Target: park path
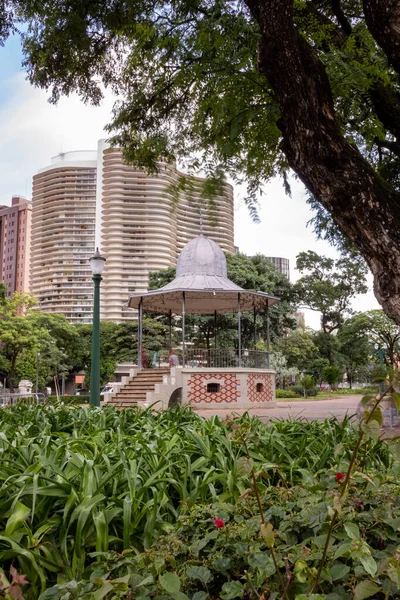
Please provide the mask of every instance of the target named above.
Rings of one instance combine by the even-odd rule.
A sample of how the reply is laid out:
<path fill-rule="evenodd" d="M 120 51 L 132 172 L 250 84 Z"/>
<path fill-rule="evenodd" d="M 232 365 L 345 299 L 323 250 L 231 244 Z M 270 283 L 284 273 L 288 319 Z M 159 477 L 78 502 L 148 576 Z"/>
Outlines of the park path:
<path fill-rule="evenodd" d="M 293 401 L 289 400 L 278 401 L 276 407 L 272 408 L 254 408 L 249 411 L 251 414 L 259 416 L 261 420 L 266 421 L 278 419 L 288 419 L 303 418 L 309 420 L 322 420 L 335 416 L 342 421 L 346 414 L 350 416 L 356 413 L 362 396 L 354 395 L 348 395 L 329 399 L 319 400 L 301 400 Z M 213 415 L 218 415 L 222 418 L 234 413 L 238 414 L 242 414 L 244 410 L 236 410 L 233 407 L 229 408 L 202 409 L 195 411 L 205 417 L 209 417 Z"/>

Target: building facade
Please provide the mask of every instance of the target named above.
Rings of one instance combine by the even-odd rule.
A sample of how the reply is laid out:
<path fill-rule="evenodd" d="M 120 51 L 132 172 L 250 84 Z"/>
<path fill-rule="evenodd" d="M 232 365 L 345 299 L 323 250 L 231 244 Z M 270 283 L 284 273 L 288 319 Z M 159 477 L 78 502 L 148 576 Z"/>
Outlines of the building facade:
<path fill-rule="evenodd" d="M 233 253 L 233 225 L 233 186 L 226 185 L 223 193 L 210 205 L 202 199 L 201 178 L 187 177 L 178 171 L 174 165 L 161 163 L 157 174 L 149 174 L 138 168 L 125 164 L 120 149 L 109 149 L 101 140 L 98 153 L 98 206 L 102 208 L 98 219 L 101 225 L 99 246 L 106 260 L 101 289 L 101 319 L 115 321 L 131 320 L 135 314 L 126 305 L 128 296 L 136 292 L 145 292 L 148 288 L 149 273 L 175 265 L 178 255 L 187 242 L 199 235 L 201 231 L 218 244 L 225 252 Z M 176 199 L 173 192 L 184 176 L 188 183 Z"/>
<path fill-rule="evenodd" d="M 11 206 L 0 206 L 0 257 L 1 281 L 7 285 L 7 296 L 11 297 L 14 292 L 29 292 L 29 273 L 31 229 L 32 203 L 21 196 L 13 196 Z"/>
<path fill-rule="evenodd" d="M 33 202 L 31 256 L 31 290 L 38 300 L 42 311 L 52 313 L 63 313 L 71 323 L 92 323 L 93 289 L 89 260 L 95 248 L 96 188 L 97 153 L 89 151 L 60 154 L 52 159 L 51 165 L 43 169 L 33 178 Z"/>
<path fill-rule="evenodd" d="M 287 277 L 287 279 L 290 279 L 289 259 L 280 257 L 267 257 L 267 260 L 271 262 L 276 268 L 278 271 Z"/>
<path fill-rule="evenodd" d="M 147 290 L 149 273 L 175 265 L 179 252 L 187 242 L 202 231 L 221 246 L 224 251 L 233 254 L 233 187 L 226 184 L 221 195 L 208 204 L 202 197 L 201 178 L 185 177 L 172 164 L 160 164 L 157 174 L 148 174 L 143 170 L 126 164 L 119 149 L 111 148 L 101 139 L 97 151 L 64 153 L 54 158 L 50 166 L 43 169 L 34 177 L 31 278 L 31 290 L 38 299 L 42 311 L 63 313 L 72 323 L 90 323 L 92 317 L 93 287 L 88 260 L 98 246 L 106 261 L 101 288 L 101 319 L 118 322 L 135 318 L 135 313 L 125 305 L 130 294 Z M 173 192 L 183 178 L 190 183 L 181 191 L 177 203 Z"/>

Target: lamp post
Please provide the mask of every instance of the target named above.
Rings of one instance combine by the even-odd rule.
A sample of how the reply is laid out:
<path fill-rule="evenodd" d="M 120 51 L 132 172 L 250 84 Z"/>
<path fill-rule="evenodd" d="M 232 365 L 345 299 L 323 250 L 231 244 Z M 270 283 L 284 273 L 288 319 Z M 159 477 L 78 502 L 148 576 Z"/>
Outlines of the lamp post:
<path fill-rule="evenodd" d="M 65 367 L 63 363 L 62 370 L 61 391 L 61 395 L 62 397 L 65 396 Z M 63 362 L 65 358 L 65 349 L 63 348 L 61 348 L 61 350 L 63 354 Z"/>
<path fill-rule="evenodd" d="M 38 394 L 39 384 L 39 372 L 40 356 L 40 352 L 37 352 L 36 371 L 36 385 L 35 390 L 36 394 Z"/>
<path fill-rule="evenodd" d="M 89 260 L 93 276 L 94 288 L 93 314 L 92 329 L 92 347 L 91 370 L 90 393 L 90 405 L 100 407 L 100 283 L 102 279 L 101 275 L 105 265 L 105 258 L 101 256 L 97 247 L 95 254 Z"/>
<path fill-rule="evenodd" d="M 375 343 L 374 347 L 375 349 L 375 353 L 379 361 L 380 366 L 381 370 L 383 370 L 384 364 L 383 360 L 386 355 L 387 351 L 387 345 L 384 343 L 381 348 L 380 344 L 376 343 Z M 384 381 L 380 381 L 380 391 L 382 395 L 384 392 Z"/>

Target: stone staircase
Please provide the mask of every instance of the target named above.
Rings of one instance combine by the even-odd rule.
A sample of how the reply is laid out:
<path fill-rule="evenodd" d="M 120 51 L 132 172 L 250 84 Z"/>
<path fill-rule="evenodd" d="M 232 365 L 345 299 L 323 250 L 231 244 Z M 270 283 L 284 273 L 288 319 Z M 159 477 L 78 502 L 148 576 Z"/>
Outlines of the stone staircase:
<path fill-rule="evenodd" d="M 144 369 L 137 371 L 135 375 L 129 379 L 129 381 L 123 385 L 117 393 L 113 395 L 111 399 L 105 403 L 111 405 L 118 409 L 129 408 L 145 403 L 147 399 L 147 393 L 155 392 L 155 385 L 163 383 L 164 377 L 170 374 L 170 368 L 160 368 L 158 369 Z"/>

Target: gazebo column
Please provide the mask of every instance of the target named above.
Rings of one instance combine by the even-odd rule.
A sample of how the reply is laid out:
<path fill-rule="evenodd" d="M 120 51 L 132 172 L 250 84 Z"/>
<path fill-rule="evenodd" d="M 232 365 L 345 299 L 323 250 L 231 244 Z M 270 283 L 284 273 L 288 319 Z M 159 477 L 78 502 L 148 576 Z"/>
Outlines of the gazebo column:
<path fill-rule="evenodd" d="M 253 312 L 253 319 L 254 339 L 254 368 L 258 367 L 257 366 L 257 357 L 256 359 L 257 351 L 257 336 L 256 323 L 257 313 L 256 308 L 254 305 Z"/>
<path fill-rule="evenodd" d="M 242 365 L 242 358 L 241 337 L 241 300 L 240 293 L 238 293 L 238 351 L 239 365 L 239 369 Z"/>
<path fill-rule="evenodd" d="M 215 352 L 217 349 L 217 312 L 215 309 L 214 314 L 214 346 Z"/>
<path fill-rule="evenodd" d="M 185 292 L 182 292 L 182 366 L 185 367 Z"/>
<path fill-rule="evenodd" d="M 138 313 L 138 368 L 142 370 L 142 362 L 143 342 L 143 330 L 142 332 L 143 326 L 143 298 L 141 297 L 139 302 Z"/>
<path fill-rule="evenodd" d="M 170 309 L 169 314 L 169 352 L 171 352 L 172 346 L 172 312 Z"/>
<path fill-rule="evenodd" d="M 267 368 L 270 368 L 270 332 L 269 311 L 269 304 L 267 299 L 266 312 L 266 322 L 267 328 L 266 332 L 267 344 Z"/>

